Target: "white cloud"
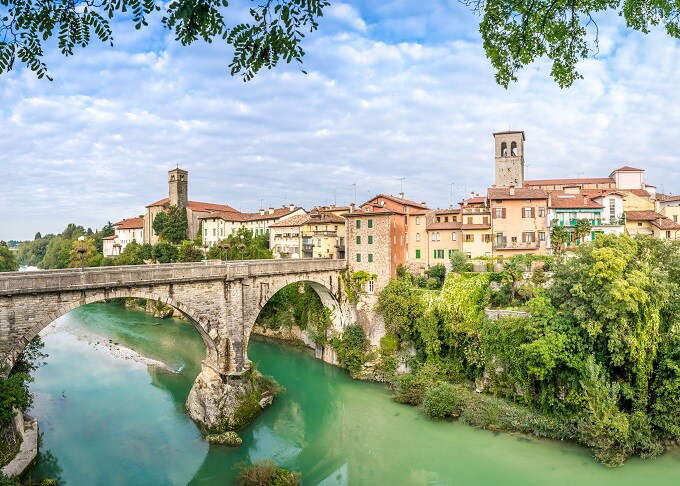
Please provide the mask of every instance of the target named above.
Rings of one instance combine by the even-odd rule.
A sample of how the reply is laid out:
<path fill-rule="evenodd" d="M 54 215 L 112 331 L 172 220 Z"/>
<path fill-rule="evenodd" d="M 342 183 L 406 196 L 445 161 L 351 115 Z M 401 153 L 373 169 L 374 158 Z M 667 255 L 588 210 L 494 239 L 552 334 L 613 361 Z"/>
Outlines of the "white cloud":
<path fill-rule="evenodd" d="M 367 29 L 367 25 L 361 17 L 357 9 L 353 6 L 347 3 L 337 2 L 338 3 L 333 3 L 325 10 L 325 16 L 338 21 L 361 32 L 365 32 Z"/>
<path fill-rule="evenodd" d="M 96 45 L 66 60 L 56 55 L 49 60 L 56 82 L 39 81 L 22 69 L 0 80 L 0 154 L 0 222 L 0 239 L 29 238 L 37 231 L 59 231 L 70 221 L 92 226 L 141 213 L 145 205 L 166 195 L 165 172 L 177 163 L 191 171 L 191 199 L 225 202 L 244 210 L 290 202 L 311 206 L 318 203 L 351 201 L 355 182 L 361 202 L 376 192 L 399 192 L 401 176 L 408 196 L 438 206 L 448 205 L 450 184 L 455 182 L 456 200 L 466 191 L 484 191 L 493 178 L 492 131 L 513 127 L 527 131 L 527 176 L 534 178 L 586 175 L 601 176 L 623 163 L 648 168 L 648 180 L 666 191 L 680 192 L 680 173 L 676 145 L 680 113 L 670 108 L 680 103 L 676 82 L 678 66 L 678 42 L 656 31 L 648 36 L 626 35 L 618 28 L 607 29 L 608 54 L 583 63 L 584 79 L 568 90 L 560 90 L 550 78 L 544 62 L 530 66 L 507 91 L 497 86 L 478 38 L 469 36 L 470 25 L 449 33 L 447 39 L 403 40 L 380 34 L 391 17 L 380 14 L 383 3 L 375 2 L 366 30 L 348 24 L 347 18 L 361 19 L 355 6 L 348 11 L 356 16 L 327 18 L 335 24 L 307 37 L 306 77 L 292 65 L 265 72 L 249 84 L 227 75 L 228 50 L 219 45 L 180 47 L 161 31 L 144 32 L 141 39 L 117 33 L 118 44 L 113 49 Z M 422 20 L 434 33 L 448 13 L 451 26 L 461 22 L 460 11 L 435 1 L 437 16 Z M 414 8 L 411 1 L 399 8 Z"/>

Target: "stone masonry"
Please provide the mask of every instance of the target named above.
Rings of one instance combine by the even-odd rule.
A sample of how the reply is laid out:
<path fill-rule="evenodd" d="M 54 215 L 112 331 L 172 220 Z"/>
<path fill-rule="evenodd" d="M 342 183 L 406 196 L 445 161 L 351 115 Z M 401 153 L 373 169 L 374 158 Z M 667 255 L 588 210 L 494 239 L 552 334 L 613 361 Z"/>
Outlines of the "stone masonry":
<path fill-rule="evenodd" d="M 291 283 L 308 282 L 320 296 L 322 301 L 332 312 L 334 328 L 339 331 L 354 320 L 353 311 L 342 294 L 340 271 L 347 267 L 345 260 L 315 259 L 311 260 L 270 260 L 227 262 L 212 261 L 198 263 L 128 266 L 4 273 L 0 275 L 0 360 L 7 371 L 30 340 L 58 317 L 82 305 L 114 298 L 135 297 L 160 301 L 176 308 L 189 318 L 202 337 L 206 347 L 205 359 L 187 400 L 187 409 L 191 417 L 209 431 L 228 424 L 245 386 L 242 377 L 250 368 L 247 351 L 251 330 L 261 309 L 278 290 Z"/>

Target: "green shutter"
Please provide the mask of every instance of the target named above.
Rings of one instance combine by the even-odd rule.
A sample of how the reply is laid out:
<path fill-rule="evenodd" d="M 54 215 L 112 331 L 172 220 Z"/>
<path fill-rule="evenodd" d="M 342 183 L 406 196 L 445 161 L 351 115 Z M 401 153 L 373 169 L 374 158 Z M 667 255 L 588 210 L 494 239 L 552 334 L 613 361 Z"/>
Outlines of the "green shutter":
<path fill-rule="evenodd" d="M 372 228 L 373 226 L 373 221 L 372 219 L 368 219 L 368 228 Z"/>
<path fill-rule="evenodd" d="M 416 259 L 420 259 L 421 257 L 421 251 L 420 249 L 416 249 L 415 253 L 415 257 Z"/>
<path fill-rule="evenodd" d="M 361 254 L 357 253 L 356 256 L 356 260 L 357 262 L 361 262 Z"/>
<path fill-rule="evenodd" d="M 356 244 L 361 244 L 361 236 L 356 236 Z"/>
<path fill-rule="evenodd" d="M 373 237 L 374 236 L 370 235 L 368 237 L 368 244 L 372 244 L 373 242 Z"/>
<path fill-rule="evenodd" d="M 437 257 L 437 250 L 433 250 L 433 258 L 436 259 Z"/>
<path fill-rule="evenodd" d="M 373 262 L 373 254 L 368 254 L 368 261 L 369 263 Z"/>
<path fill-rule="evenodd" d="M 358 230 L 361 226 L 361 222 L 358 218 L 356 221 L 356 227 Z"/>

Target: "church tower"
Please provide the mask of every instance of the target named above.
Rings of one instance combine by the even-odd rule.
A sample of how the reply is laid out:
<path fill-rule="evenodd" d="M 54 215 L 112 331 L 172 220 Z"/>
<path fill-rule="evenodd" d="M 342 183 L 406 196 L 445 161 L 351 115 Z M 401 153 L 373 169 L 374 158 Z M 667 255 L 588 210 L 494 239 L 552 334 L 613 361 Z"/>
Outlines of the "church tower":
<path fill-rule="evenodd" d="M 188 203 L 188 171 L 177 168 L 169 171 L 168 175 L 169 193 L 170 205 L 182 207 L 186 208 Z"/>
<path fill-rule="evenodd" d="M 524 183 L 524 146 L 525 136 L 523 131 L 507 131 L 505 132 L 498 132 L 493 134 L 495 142 L 495 187 L 522 187 Z"/>

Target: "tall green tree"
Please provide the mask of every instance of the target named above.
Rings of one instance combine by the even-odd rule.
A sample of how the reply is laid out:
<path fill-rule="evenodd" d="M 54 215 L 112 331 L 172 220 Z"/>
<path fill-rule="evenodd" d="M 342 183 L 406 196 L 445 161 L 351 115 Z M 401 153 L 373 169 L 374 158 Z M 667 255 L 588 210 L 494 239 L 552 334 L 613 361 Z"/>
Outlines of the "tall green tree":
<path fill-rule="evenodd" d="M 234 234 L 229 236 L 212 247 L 208 251 L 208 259 L 235 260 L 268 259 L 273 258 L 273 254 L 268 248 L 268 235 L 256 235 L 250 230 L 245 228 L 241 228 Z"/>
<path fill-rule="evenodd" d="M 170 206 L 167 210 L 158 214 L 154 219 L 152 226 L 155 233 L 163 240 L 171 243 L 178 244 L 187 238 L 188 226 L 187 214 L 185 209 L 177 206 Z"/>
<path fill-rule="evenodd" d="M 563 226 L 557 225 L 557 220 L 553 221 L 553 222 L 550 234 L 550 241 L 551 247 L 553 254 L 558 255 L 564 253 L 565 246 L 568 240 L 568 230 Z"/>
<path fill-rule="evenodd" d="M 17 271 L 19 266 L 14 254 L 4 242 L 0 242 L 0 272 Z"/>
<path fill-rule="evenodd" d="M 578 242 L 582 242 L 585 236 L 586 236 L 591 232 L 592 226 L 590 221 L 586 219 L 578 219 L 575 223 L 573 233 L 574 237 Z"/>

